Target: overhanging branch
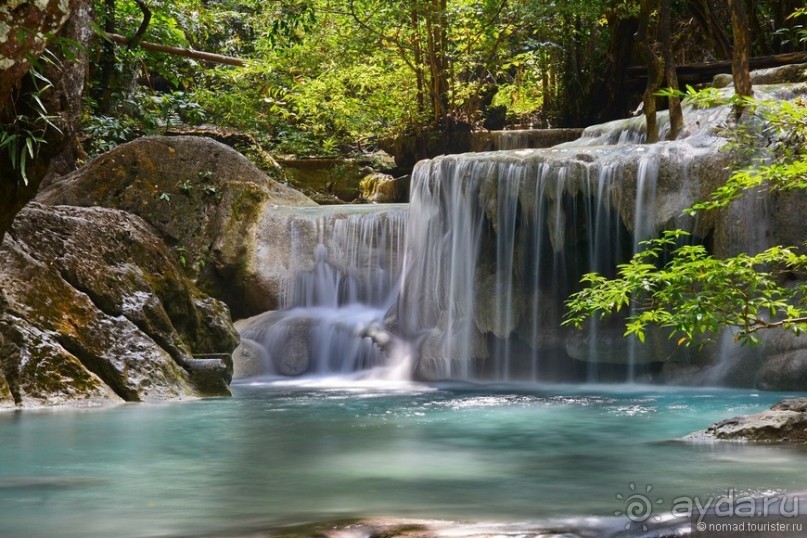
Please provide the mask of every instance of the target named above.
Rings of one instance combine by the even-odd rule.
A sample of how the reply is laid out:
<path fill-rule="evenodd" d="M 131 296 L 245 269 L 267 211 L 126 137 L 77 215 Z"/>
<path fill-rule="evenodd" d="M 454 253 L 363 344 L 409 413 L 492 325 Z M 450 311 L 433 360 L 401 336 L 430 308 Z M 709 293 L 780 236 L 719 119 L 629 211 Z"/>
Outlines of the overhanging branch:
<path fill-rule="evenodd" d="M 142 12 L 143 14 L 143 19 L 134 36 L 130 39 L 126 45 L 129 50 L 136 48 L 141 42 L 145 33 L 148 28 L 152 15 L 152 14 L 147 4 L 142 0 L 134 0 Z"/>
<path fill-rule="evenodd" d="M 248 62 L 241 58 L 234 57 L 171 46 L 144 41 L 140 41 L 137 45 L 144 50 L 199 60 L 207 61 L 220 64 L 236 66 L 245 66 Z M 128 46 L 132 40 L 124 36 L 112 33 L 101 36 L 110 41 Z"/>

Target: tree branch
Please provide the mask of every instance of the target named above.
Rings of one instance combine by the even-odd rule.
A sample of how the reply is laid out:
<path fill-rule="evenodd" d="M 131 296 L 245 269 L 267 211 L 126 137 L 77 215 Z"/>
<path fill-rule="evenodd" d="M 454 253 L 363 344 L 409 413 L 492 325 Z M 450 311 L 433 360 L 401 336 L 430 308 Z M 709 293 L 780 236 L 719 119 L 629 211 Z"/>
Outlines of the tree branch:
<path fill-rule="evenodd" d="M 768 329 L 780 327 L 787 325 L 793 325 L 803 323 L 807 323 L 807 315 L 806 317 L 788 318 L 774 322 L 769 322 L 759 319 L 755 320 L 754 325 L 743 333 L 745 334 L 751 334 L 764 329 Z"/>
<path fill-rule="evenodd" d="M 221 64 L 237 66 L 245 66 L 248 62 L 241 58 L 222 55 L 189 49 L 141 41 L 138 46 L 145 50 L 212 62 Z M 104 37 L 110 41 L 125 45 L 129 43 L 129 38 L 118 34 L 106 34 Z"/>
<path fill-rule="evenodd" d="M 138 46 L 142 40 L 145 33 L 148 28 L 152 15 L 152 14 L 147 4 L 142 0 L 134 0 L 142 12 L 143 14 L 143 19 L 134 36 L 130 39 L 126 45 L 128 50 L 132 50 Z"/>

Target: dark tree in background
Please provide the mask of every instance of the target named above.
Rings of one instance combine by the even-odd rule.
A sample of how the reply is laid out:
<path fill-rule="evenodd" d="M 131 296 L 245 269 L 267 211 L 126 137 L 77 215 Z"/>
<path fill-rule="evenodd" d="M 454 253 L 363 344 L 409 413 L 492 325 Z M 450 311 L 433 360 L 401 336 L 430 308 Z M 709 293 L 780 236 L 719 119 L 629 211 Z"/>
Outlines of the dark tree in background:
<path fill-rule="evenodd" d="M 87 62 L 86 51 L 90 36 L 91 1 L 87 0 L 49 0 L 45 2 L 25 2 L 15 8 L 0 8 L 0 20 L 10 28 L 6 40 L 0 43 L 0 57 L 5 67 L 0 73 L 0 134 L 4 143 L 0 151 L 0 241 L 17 213 L 36 193 L 42 181 L 49 173 L 60 174 L 72 169 L 81 150 L 75 134 L 80 117 Z"/>

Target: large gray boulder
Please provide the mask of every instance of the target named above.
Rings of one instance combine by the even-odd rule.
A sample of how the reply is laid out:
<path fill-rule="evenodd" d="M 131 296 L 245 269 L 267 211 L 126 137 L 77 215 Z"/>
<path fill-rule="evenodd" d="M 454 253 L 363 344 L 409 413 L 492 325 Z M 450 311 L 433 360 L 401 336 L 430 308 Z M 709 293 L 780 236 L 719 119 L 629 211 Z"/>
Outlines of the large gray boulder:
<path fill-rule="evenodd" d="M 37 202 L 54 205 L 99 206 L 120 209 L 138 216 L 153 226 L 174 252 L 185 272 L 204 291 L 225 301 L 238 318 L 265 310 L 264 305 L 252 306 L 250 292 L 255 285 L 255 275 L 250 262 L 256 249 L 257 221 L 276 206 L 312 206 L 316 204 L 304 195 L 272 179 L 232 148 L 208 138 L 185 136 L 170 137 L 144 137 L 118 147 L 94 160 L 84 167 L 55 182 L 38 195 Z"/>
<path fill-rule="evenodd" d="M 227 394 L 232 368 L 229 355 L 238 343 L 225 305 L 201 292 L 187 279 L 167 247 L 140 218 L 116 210 L 31 204 L 18 215 L 0 250 L 0 406 L 31 406 L 145 401 Z"/>

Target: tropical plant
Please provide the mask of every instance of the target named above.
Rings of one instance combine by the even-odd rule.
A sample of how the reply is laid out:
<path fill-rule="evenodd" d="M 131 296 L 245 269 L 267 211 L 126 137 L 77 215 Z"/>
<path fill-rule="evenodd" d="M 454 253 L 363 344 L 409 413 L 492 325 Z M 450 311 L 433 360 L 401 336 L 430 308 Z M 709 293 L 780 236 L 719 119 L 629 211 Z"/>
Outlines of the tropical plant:
<path fill-rule="evenodd" d="M 46 52 L 40 61 L 34 62 L 27 75 L 29 79 L 28 90 L 23 92 L 18 101 L 14 103 L 14 107 L 26 111 L 14 113 L 14 120 L 9 124 L 3 124 L 0 130 L 0 150 L 5 150 L 12 168 L 18 172 L 24 184 L 28 185 L 27 167 L 38 155 L 42 145 L 46 144 L 46 132 L 50 129 L 61 132 L 56 123 L 60 119 L 50 114 L 43 102 L 44 94 L 52 88 L 52 82 L 41 73 L 39 67 L 43 61 L 56 62 L 55 57 Z"/>

